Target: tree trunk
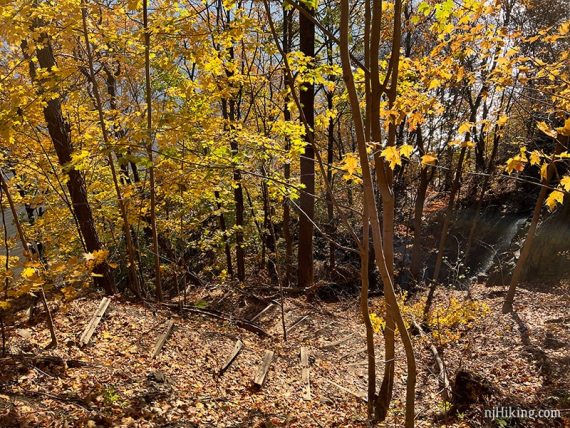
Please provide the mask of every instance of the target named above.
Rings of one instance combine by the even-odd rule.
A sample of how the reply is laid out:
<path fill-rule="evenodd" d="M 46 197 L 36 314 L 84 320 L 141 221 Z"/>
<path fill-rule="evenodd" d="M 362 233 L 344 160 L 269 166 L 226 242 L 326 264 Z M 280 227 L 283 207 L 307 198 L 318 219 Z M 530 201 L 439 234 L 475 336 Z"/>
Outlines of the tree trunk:
<path fill-rule="evenodd" d="M 163 294 L 162 289 L 158 232 L 156 218 L 156 195 L 154 171 L 153 158 L 153 144 L 152 121 L 152 99 L 150 69 L 150 31 L 148 27 L 148 0 L 143 0 L 143 18 L 144 40 L 145 72 L 145 87 L 147 118 L 147 154 L 149 161 L 149 181 L 150 203 L 150 215 L 152 234 L 152 247 L 154 264 L 156 296 L 158 301 L 162 301 Z"/>
<path fill-rule="evenodd" d="M 304 90 L 300 90 L 300 100 L 304 117 L 310 130 L 305 131 L 311 134 L 305 136 L 306 145 L 300 160 L 300 178 L 301 184 L 304 188 L 300 196 L 299 240 L 298 257 L 298 286 L 302 288 L 311 288 L 314 282 L 313 261 L 313 228 L 315 201 L 314 197 L 315 191 L 315 156 L 313 147 L 311 143 L 314 135 L 314 85 L 310 83 L 303 83 Z M 303 54 L 310 58 L 314 58 L 315 26 L 311 19 L 301 13 L 299 15 L 300 49 Z M 314 11 L 303 3 L 302 7 L 306 9 L 309 15 L 313 17 Z"/>
<path fill-rule="evenodd" d="M 556 155 L 560 153 L 564 148 L 568 146 L 569 137 L 562 137 L 565 141 L 556 142 L 556 148 L 552 158 L 552 162 L 548 167 L 546 175 L 541 181 L 542 186 L 536 201 L 530 226 L 518 260 L 512 275 L 509 286 L 502 309 L 503 314 L 509 313 L 513 311 L 513 304 L 517 286 L 524 272 L 527 260 L 530 254 L 535 237 L 543 205 L 550 189 L 547 187 L 555 170 L 554 160 Z"/>
<path fill-rule="evenodd" d="M 82 174 L 76 169 L 68 166 L 72 159 L 73 150 L 70 133 L 70 127 L 63 117 L 60 97 L 54 98 L 50 97 L 43 110 L 44 116 L 47 123 L 48 131 L 58 158 L 59 164 L 65 168 L 69 178 L 67 184 L 74 212 L 88 252 L 100 251 L 102 246 L 97 233 L 90 205 L 88 200 L 86 187 Z M 49 38 L 46 34 L 42 32 L 39 42 L 40 49 L 37 49 L 36 54 L 39 66 L 43 69 L 51 70 L 56 64 L 55 59 Z M 105 290 L 108 295 L 116 293 L 116 287 L 107 262 L 105 261 L 94 267 L 94 283 Z M 35 67 L 30 59 L 30 73 L 32 80 L 36 80 Z M 22 47 L 26 56 L 28 55 L 27 48 L 27 43 L 23 42 Z M 40 28 L 40 24 L 36 22 L 34 26 L 35 31 Z M 43 94 L 42 82 L 39 81 L 40 87 L 39 92 Z"/>
<path fill-rule="evenodd" d="M 283 234 L 285 242 L 285 275 L 284 282 L 286 286 L 289 286 L 291 279 L 291 270 L 293 255 L 293 246 L 291 230 L 291 216 L 290 211 L 289 198 L 284 198 L 283 207 Z M 289 12 L 285 6 L 283 8 L 283 49 L 285 56 L 289 53 L 291 49 L 292 19 L 293 10 Z M 284 108 L 283 113 L 284 117 L 284 121 L 291 121 L 291 113 L 288 106 L 289 100 L 287 96 L 284 101 Z M 283 174 L 286 182 L 288 182 L 290 175 L 290 165 L 285 162 Z M 283 81 L 285 88 L 292 82 L 288 82 L 288 76 L 286 71 L 284 71 Z M 290 141 L 286 140 L 286 150 L 290 150 Z"/>
<path fill-rule="evenodd" d="M 405 426 L 409 428 L 414 426 L 415 420 L 414 404 L 415 400 L 416 365 L 412 343 L 397 302 L 391 273 L 393 270 L 388 267 L 385 255 L 382 235 L 372 178 L 365 136 L 365 127 L 363 121 L 358 97 L 351 67 L 349 41 L 349 0 L 341 0 L 340 36 L 340 47 L 343 76 L 347 89 L 356 135 L 359 156 L 361 165 L 364 195 L 364 203 L 369 216 L 375 250 L 376 262 L 382 278 L 387 308 L 387 319 L 391 316 L 399 331 L 405 348 L 407 363 L 407 381 Z M 394 37 L 399 38 L 401 1 L 397 1 L 395 8 Z M 394 48 L 397 43 L 392 43 Z M 376 36 L 373 30 L 372 36 Z"/>

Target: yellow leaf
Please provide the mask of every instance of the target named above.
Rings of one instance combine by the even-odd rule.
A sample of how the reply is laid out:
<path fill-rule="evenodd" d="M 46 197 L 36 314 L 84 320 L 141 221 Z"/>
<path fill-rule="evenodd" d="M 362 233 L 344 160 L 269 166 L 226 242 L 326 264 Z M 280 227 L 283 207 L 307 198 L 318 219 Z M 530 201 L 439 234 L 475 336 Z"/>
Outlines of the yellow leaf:
<path fill-rule="evenodd" d="M 404 158 L 409 158 L 413 151 L 413 146 L 407 144 L 400 146 L 400 152 L 401 156 L 406 157 Z"/>
<path fill-rule="evenodd" d="M 127 5 L 128 10 L 134 11 L 135 10 L 140 9 L 142 6 L 142 2 L 139 0 L 128 0 Z"/>
<path fill-rule="evenodd" d="M 35 276 L 36 272 L 37 271 L 33 268 L 31 267 L 27 267 L 23 269 L 21 274 L 24 278 L 29 279 Z"/>
<path fill-rule="evenodd" d="M 560 134 L 564 136 L 570 136 L 570 118 L 569 118 L 567 119 L 566 119 L 563 127 L 555 128 L 559 135 Z"/>
<path fill-rule="evenodd" d="M 541 167 L 540 173 L 541 175 L 541 179 L 543 180 L 547 180 L 548 176 L 548 163 L 545 162 Z"/>
<path fill-rule="evenodd" d="M 560 183 L 564 189 L 565 191 L 570 192 L 570 176 L 565 176 L 561 179 Z"/>
<path fill-rule="evenodd" d="M 441 84 L 440 80 L 436 79 L 433 79 L 432 81 L 431 79 L 428 89 L 435 89 L 441 86 Z"/>
<path fill-rule="evenodd" d="M 464 122 L 459 126 L 458 131 L 460 133 L 465 133 L 469 132 L 474 124 L 470 122 Z"/>
<path fill-rule="evenodd" d="M 536 165 L 540 164 L 541 157 L 539 151 L 533 150 L 535 151 L 531 152 L 530 159 L 530 164 L 532 165 Z"/>
<path fill-rule="evenodd" d="M 381 152 L 381 154 L 385 159 L 386 161 L 390 163 L 390 169 L 394 169 L 396 165 L 401 165 L 401 159 L 400 154 L 398 150 L 395 146 L 389 146 Z"/>
<path fill-rule="evenodd" d="M 509 159 L 508 160 L 505 168 L 508 174 L 514 171 L 520 171 L 524 170 L 525 163 L 518 155 L 514 157 Z"/>
<path fill-rule="evenodd" d="M 347 172 L 343 175 L 343 179 L 348 180 L 355 179 L 354 175 L 358 172 L 360 167 L 359 160 L 356 154 L 352 153 L 347 153 L 344 158 L 341 169 Z"/>
<path fill-rule="evenodd" d="M 426 154 L 421 157 L 421 163 L 424 165 L 433 165 L 436 163 L 437 159 L 437 157 L 432 154 Z"/>
<path fill-rule="evenodd" d="M 500 126 L 502 126 L 506 124 L 508 120 L 508 116 L 506 115 L 502 115 L 498 118 L 497 123 Z"/>
<path fill-rule="evenodd" d="M 556 138 L 557 136 L 557 132 L 549 128 L 549 126 L 544 122 L 538 122 L 537 125 L 538 129 L 540 130 L 547 135 L 553 138 Z"/>
<path fill-rule="evenodd" d="M 558 203 L 562 204 L 564 196 L 564 193 L 558 190 L 553 190 L 550 194 L 546 200 L 546 204 L 551 211 L 555 208 Z"/>

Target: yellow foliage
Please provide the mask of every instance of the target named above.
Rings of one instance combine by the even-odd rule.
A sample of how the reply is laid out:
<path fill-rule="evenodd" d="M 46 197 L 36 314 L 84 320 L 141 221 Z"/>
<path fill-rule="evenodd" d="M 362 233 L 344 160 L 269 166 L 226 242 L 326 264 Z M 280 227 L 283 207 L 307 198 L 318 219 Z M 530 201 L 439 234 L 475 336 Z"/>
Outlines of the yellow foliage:
<path fill-rule="evenodd" d="M 433 154 L 428 153 L 428 154 L 423 155 L 421 158 L 421 163 L 424 165 L 434 165 L 437 161 L 437 157 Z"/>
<path fill-rule="evenodd" d="M 538 129 L 540 130 L 547 135 L 553 138 L 556 138 L 557 136 L 557 132 L 551 129 L 550 128 L 545 122 L 538 122 L 537 125 Z"/>
<path fill-rule="evenodd" d="M 382 150 L 381 154 L 389 164 L 390 168 L 394 169 L 396 165 L 400 165 L 402 164 L 401 160 L 400 153 L 397 147 L 393 146 L 390 146 Z"/>
<path fill-rule="evenodd" d="M 412 146 L 408 144 L 405 144 L 400 147 L 400 153 L 402 157 L 408 158 L 410 157 L 413 151 L 413 146 Z"/>
<path fill-rule="evenodd" d="M 434 303 L 427 319 L 427 324 L 433 338 L 441 345 L 446 345 L 460 339 L 463 333 L 474 326 L 476 322 L 480 320 L 490 312 L 489 306 L 484 303 L 471 300 L 460 300 L 452 296 L 448 302 L 440 302 Z M 413 320 L 419 322 L 422 318 L 426 299 L 424 298 L 412 303 L 406 303 L 407 295 L 408 294 L 404 293 L 398 296 L 398 303 L 407 328 L 411 325 Z M 377 313 L 385 313 L 386 309 L 385 302 L 383 298 L 378 305 L 377 311 L 370 313 L 373 328 L 376 333 L 385 328 L 385 320 Z"/>
<path fill-rule="evenodd" d="M 555 208 L 557 204 L 562 204 L 563 202 L 564 197 L 564 193 L 558 190 L 553 190 L 547 198 L 545 203 L 551 212 Z"/>
<path fill-rule="evenodd" d="M 567 119 L 566 119 L 563 127 L 560 127 L 556 128 L 557 133 L 564 136 L 570 136 L 570 118 L 569 118 Z"/>

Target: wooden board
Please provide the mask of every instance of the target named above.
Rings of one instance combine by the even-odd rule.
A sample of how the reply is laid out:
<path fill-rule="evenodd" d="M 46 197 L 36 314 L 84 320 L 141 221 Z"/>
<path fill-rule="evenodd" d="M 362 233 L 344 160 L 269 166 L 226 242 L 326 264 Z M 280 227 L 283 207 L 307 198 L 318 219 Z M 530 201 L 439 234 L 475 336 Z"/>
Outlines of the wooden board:
<path fill-rule="evenodd" d="M 242 341 L 238 339 L 235 344 L 231 354 L 219 371 L 219 375 L 221 376 L 230 366 L 236 358 L 240 352 L 243 347 L 243 345 Z"/>
<path fill-rule="evenodd" d="M 275 303 L 272 302 L 258 313 L 252 318 L 251 317 L 250 321 L 253 322 L 266 312 L 274 307 Z"/>
<path fill-rule="evenodd" d="M 311 400 L 311 392 L 310 379 L 309 372 L 310 374 L 309 361 L 309 350 L 305 347 L 301 347 L 301 351 L 300 355 L 301 361 L 302 373 L 303 391 L 302 398 L 305 400 Z"/>
<path fill-rule="evenodd" d="M 254 379 L 254 384 L 259 387 L 262 387 L 268 371 L 274 356 L 274 351 L 266 350 L 262 361 L 258 369 Z"/>
<path fill-rule="evenodd" d="M 351 334 L 343 338 L 333 342 L 326 343 L 321 346 L 322 349 L 333 348 L 334 348 L 350 340 L 354 337 L 354 334 Z"/>
<path fill-rule="evenodd" d="M 158 339 L 154 347 L 152 354 L 152 358 L 155 358 L 160 352 L 166 342 L 166 341 L 170 335 L 174 327 L 174 322 L 173 320 L 169 320 L 166 325 L 165 331 L 162 334 Z"/>
<path fill-rule="evenodd" d="M 332 385 L 336 387 L 340 390 L 349 394 L 367 403 L 369 401 L 364 393 L 358 393 L 351 390 L 342 386 L 335 382 L 326 378 L 323 378 L 323 380 Z"/>
<path fill-rule="evenodd" d="M 110 299 L 108 297 L 104 297 L 101 301 L 96 311 L 85 328 L 80 338 L 79 342 L 80 346 L 84 346 L 88 344 L 91 338 L 104 315 L 110 303 Z"/>
<path fill-rule="evenodd" d="M 308 319 L 309 315 L 310 314 L 307 314 L 299 318 L 291 325 L 287 328 L 287 334 L 291 333 L 293 330 L 306 320 Z"/>

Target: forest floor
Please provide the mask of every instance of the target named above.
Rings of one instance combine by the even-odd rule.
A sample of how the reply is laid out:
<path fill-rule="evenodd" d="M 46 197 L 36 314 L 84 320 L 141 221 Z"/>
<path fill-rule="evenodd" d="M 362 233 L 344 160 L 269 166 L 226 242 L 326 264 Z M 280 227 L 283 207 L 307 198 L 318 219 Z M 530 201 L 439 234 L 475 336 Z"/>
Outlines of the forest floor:
<path fill-rule="evenodd" d="M 8 348 L 10 353 L 58 356 L 68 361 L 64 367 L 29 359 L 0 366 L 0 427 L 96 426 L 225 427 L 366 427 L 366 357 L 363 325 L 358 310 L 358 296 L 347 297 L 335 302 L 309 302 L 303 297 L 286 299 L 284 310 L 289 331 L 287 342 L 283 341 L 279 305 L 265 311 L 255 322 L 271 335 L 265 338 L 226 322 L 192 313 L 182 317 L 175 311 L 113 298 L 106 314 L 88 346 L 78 347 L 79 336 L 99 304 L 101 295 L 91 294 L 58 306 L 54 314 L 59 343 L 58 349 L 44 350 L 51 340 L 43 322 L 32 324 L 26 318 L 9 331 Z M 459 368 L 478 374 L 492 385 L 492 396 L 447 420 L 437 419 L 447 406 L 440 396 L 436 366 L 425 341 L 416 336 L 414 341 L 418 362 L 418 373 L 416 409 L 418 427 L 443 426 L 466 427 L 475 426 L 570 426 L 570 415 L 567 410 L 560 419 L 503 419 L 492 421 L 483 417 L 483 409 L 495 406 L 513 406 L 528 409 L 569 409 L 570 405 L 570 292 L 570 284 L 561 284 L 548 291 L 522 288 L 517 295 L 516 316 L 500 314 L 503 292 L 502 288 L 474 285 L 472 291 L 474 299 L 488 304 L 492 312 L 478 321 L 455 342 L 446 346 L 443 354 L 451 380 Z M 200 306 L 233 308 L 235 317 L 259 312 L 265 305 L 250 305 L 227 285 L 192 292 L 188 300 Z M 384 426 L 403 427 L 405 380 L 405 357 L 398 343 L 393 407 Z M 301 345 L 310 351 L 311 400 L 304 400 L 300 359 Z M 253 378 L 266 350 L 274 351 L 275 356 L 262 389 L 253 387 Z M 169 319 L 174 320 L 175 328 L 158 357 L 150 357 L 153 347 Z M 217 373 L 230 354 L 238 337 L 245 344 L 238 357 L 221 377 Z M 465 292 L 443 290 L 436 296 L 443 304 L 452 295 L 464 300 Z M 379 378 L 383 368 L 382 333 L 376 335 Z M 379 298 L 371 298 L 373 307 Z"/>

